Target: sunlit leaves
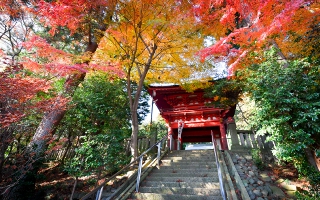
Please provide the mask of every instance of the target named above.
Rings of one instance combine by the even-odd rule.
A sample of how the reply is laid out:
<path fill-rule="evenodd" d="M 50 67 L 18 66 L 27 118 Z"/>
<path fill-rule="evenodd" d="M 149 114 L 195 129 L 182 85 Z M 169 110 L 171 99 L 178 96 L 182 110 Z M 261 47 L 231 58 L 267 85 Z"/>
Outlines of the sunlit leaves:
<path fill-rule="evenodd" d="M 45 93 L 51 88 L 50 83 L 46 81 L 41 79 L 27 76 L 24 77 L 19 73 L 21 69 L 16 66 L 12 66 L 12 68 L 8 68 L 3 72 L 0 73 L 0 88 L 1 94 L 0 99 L 1 105 L 0 109 L 2 110 L 0 118 L 0 126 L 7 126 L 13 123 L 19 121 L 23 117 L 27 115 L 29 109 L 36 108 L 36 104 L 31 102 L 37 97 L 37 95 L 42 92 Z M 43 106 L 38 105 L 40 109 Z M 14 72 L 14 69 L 19 70 Z M 37 99 L 40 101 L 44 99 Z"/>
<path fill-rule="evenodd" d="M 103 10 L 108 7 L 114 7 L 116 2 L 112 0 L 110 1 L 102 1 L 80 0 L 75 0 L 77 1 L 72 0 L 46 1 L 41 0 L 38 4 L 38 8 L 36 11 L 39 13 L 46 25 L 51 27 L 50 33 L 53 35 L 55 34 L 59 26 L 64 26 L 69 28 L 73 33 L 79 29 L 83 28 L 84 24 L 91 20 L 92 20 L 93 15 L 103 15 Z"/>
<path fill-rule="evenodd" d="M 248 92 L 255 101 L 257 108 L 254 119 L 256 130 L 266 131 L 271 134 L 269 139 L 276 143 L 275 155 L 282 160 L 293 161 L 296 165 L 298 160 L 304 159 L 306 149 L 317 149 L 319 146 L 319 122 L 320 106 L 319 102 L 320 88 L 319 81 L 320 77 L 318 72 L 320 66 L 313 66 L 304 60 L 298 60 L 290 62 L 285 68 L 284 63 L 278 62 L 277 50 L 273 49 L 265 53 L 266 61 L 247 70 L 244 80 L 247 85 L 244 89 Z"/>
<path fill-rule="evenodd" d="M 311 2 L 302 0 L 294 1 L 280 1 L 276 0 L 260 1 L 253 1 L 249 0 L 243 1 L 226 1 L 222 3 L 219 1 L 205 1 L 199 0 L 195 7 L 195 13 L 200 18 L 199 22 L 206 26 L 206 29 L 210 35 L 214 36 L 217 40 L 216 44 L 200 52 L 204 58 L 210 55 L 220 56 L 228 58 L 230 67 L 232 68 L 231 73 L 238 69 L 241 69 L 248 66 L 249 60 L 251 63 L 256 61 L 246 59 L 251 52 L 256 51 L 263 51 L 266 46 L 275 45 L 271 40 L 275 41 L 286 58 L 294 57 L 302 55 L 306 55 L 301 45 L 302 39 L 307 32 L 311 30 L 311 24 L 319 24 L 319 3 L 315 1 Z"/>
<path fill-rule="evenodd" d="M 126 72 L 130 74 L 132 80 L 138 81 L 146 69 L 151 71 L 146 76 L 147 83 L 154 82 L 180 82 L 181 78 L 190 76 L 194 69 L 187 67 L 193 58 L 194 54 L 201 46 L 203 42 L 199 32 L 191 25 L 195 24 L 194 18 L 188 13 L 182 5 L 178 5 L 175 1 L 168 0 L 163 2 L 142 0 L 136 1 L 126 2 L 120 5 L 120 8 L 117 13 L 118 21 L 110 26 L 100 44 L 99 50 L 95 56 L 96 62 L 115 60 L 121 62 Z M 156 52 L 152 53 L 155 48 Z"/>

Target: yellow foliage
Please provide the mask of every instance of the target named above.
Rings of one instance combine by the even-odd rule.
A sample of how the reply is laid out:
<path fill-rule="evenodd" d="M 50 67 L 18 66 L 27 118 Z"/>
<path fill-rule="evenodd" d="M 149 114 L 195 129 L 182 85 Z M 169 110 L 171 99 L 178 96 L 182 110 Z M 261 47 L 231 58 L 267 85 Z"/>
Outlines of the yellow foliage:
<path fill-rule="evenodd" d="M 110 27 L 106 32 L 104 37 L 100 41 L 98 50 L 94 56 L 94 63 L 113 62 L 120 62 L 124 70 L 127 74 L 127 78 L 138 83 L 142 78 L 146 83 L 159 82 L 163 82 L 180 83 L 191 76 L 197 70 L 189 67 L 195 58 L 195 54 L 202 47 L 203 41 L 195 22 L 195 18 L 181 5 L 176 4 L 176 0 L 166 0 L 162 1 L 148 0 L 139 0 L 135 1 L 127 1 L 120 3 L 120 8 L 116 14 L 118 18 L 116 22 L 110 25 Z M 187 9 L 188 3 L 184 3 Z"/>

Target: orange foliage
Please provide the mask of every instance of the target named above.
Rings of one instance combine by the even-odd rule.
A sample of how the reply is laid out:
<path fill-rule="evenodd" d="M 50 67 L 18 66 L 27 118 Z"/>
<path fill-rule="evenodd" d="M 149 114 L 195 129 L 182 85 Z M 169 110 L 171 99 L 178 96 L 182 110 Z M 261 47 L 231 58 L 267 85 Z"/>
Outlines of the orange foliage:
<path fill-rule="evenodd" d="M 115 5 L 116 0 L 101 1 L 81 0 L 65 0 L 53 1 L 47 2 L 49 1 L 40 0 L 37 6 L 39 7 L 34 12 L 39 15 L 43 21 L 47 26 L 51 26 L 50 34 L 54 35 L 57 31 L 57 27 L 62 26 L 68 27 L 71 31 L 73 33 L 82 28 L 84 24 L 90 22 L 90 15 L 103 15 L 103 13 L 107 7 L 111 7 Z"/>
<path fill-rule="evenodd" d="M 263 50 L 276 42 L 283 54 L 287 57 L 290 55 L 297 56 L 301 54 L 305 54 L 301 44 L 296 39 L 305 35 L 310 29 L 312 24 L 319 24 L 319 1 L 294 0 L 296 1 L 287 0 L 283 1 L 275 0 L 258 1 L 254 0 L 228 0 L 222 1 L 218 0 L 214 1 L 196 0 L 196 5 L 194 11 L 196 15 L 199 19 L 199 23 L 203 24 L 208 34 L 214 36 L 217 41 L 214 45 L 205 49 L 200 52 L 202 59 L 212 55 L 228 58 L 231 71 L 233 71 L 249 65 L 247 57 L 250 53 L 254 51 L 258 52 Z"/>
<path fill-rule="evenodd" d="M 1 112 L 0 119 L 0 126 L 7 126 L 13 123 L 18 121 L 27 114 L 30 108 L 36 108 L 40 109 L 40 106 L 35 106 L 31 104 L 31 100 L 36 96 L 38 92 L 47 92 L 51 88 L 49 83 L 45 80 L 40 79 L 36 78 L 26 77 L 22 77 L 17 74 L 13 77 L 10 77 L 14 74 L 20 71 L 22 69 L 18 66 L 12 66 L 11 68 L 7 68 L 5 71 L 0 73 L 0 89 L 1 93 L 0 100 L 0 108 Z M 38 103 L 40 104 L 43 102 L 39 101 Z"/>
<path fill-rule="evenodd" d="M 141 80 L 148 83 L 163 82 L 170 82 L 179 83 L 191 76 L 192 73 L 197 70 L 196 67 L 190 67 L 190 63 L 193 61 L 195 52 L 199 51 L 203 43 L 203 38 L 200 37 L 201 32 L 196 25 L 195 17 L 189 12 L 193 5 L 185 1 L 166 0 L 161 2 L 157 0 L 139 0 L 119 3 L 119 10 L 117 10 L 117 15 L 119 19 L 110 24 L 104 36 L 101 40 L 97 52 L 95 53 L 93 61 L 97 63 L 110 62 L 119 62 L 122 66 L 127 74 L 127 78 L 134 81 L 142 83 Z"/>

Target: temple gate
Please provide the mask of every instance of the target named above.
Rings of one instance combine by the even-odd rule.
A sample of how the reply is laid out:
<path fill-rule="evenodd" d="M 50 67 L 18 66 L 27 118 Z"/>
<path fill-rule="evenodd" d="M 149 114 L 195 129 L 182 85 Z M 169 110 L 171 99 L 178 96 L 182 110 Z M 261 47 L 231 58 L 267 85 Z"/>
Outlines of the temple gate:
<path fill-rule="evenodd" d="M 184 90 L 178 85 L 168 85 L 164 86 L 150 86 L 148 89 L 149 94 L 151 95 L 155 104 L 158 108 L 162 117 L 163 117 L 167 124 L 168 128 L 168 138 L 171 150 L 181 150 L 184 142 L 188 143 L 203 142 L 212 142 L 211 131 L 214 137 L 219 142 L 221 150 L 228 150 L 228 145 L 226 135 L 228 124 L 234 124 L 233 116 L 235 111 L 235 107 L 225 108 L 217 106 L 209 105 L 214 99 L 204 98 L 204 91 L 201 89 L 197 90 L 192 93 L 189 93 Z"/>

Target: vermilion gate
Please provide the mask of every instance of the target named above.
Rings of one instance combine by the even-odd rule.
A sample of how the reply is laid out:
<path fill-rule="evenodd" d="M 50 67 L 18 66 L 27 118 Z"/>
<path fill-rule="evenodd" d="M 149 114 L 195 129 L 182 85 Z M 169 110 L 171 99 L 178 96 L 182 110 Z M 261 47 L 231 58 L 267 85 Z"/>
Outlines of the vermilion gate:
<path fill-rule="evenodd" d="M 192 93 L 189 93 L 184 90 L 178 85 L 168 85 L 164 86 L 150 86 L 148 91 L 159 110 L 161 115 L 166 121 L 168 128 L 168 137 L 171 150 L 177 150 L 185 142 L 212 142 L 211 133 L 212 131 L 215 138 L 220 140 L 220 145 L 222 150 L 227 150 L 228 146 L 226 136 L 227 125 L 230 123 L 234 123 L 233 118 L 235 110 L 235 107 L 226 108 L 210 105 L 213 99 L 203 97 L 205 92 L 201 89 L 197 90 Z M 179 126 L 182 130 L 181 139 L 178 138 Z"/>

